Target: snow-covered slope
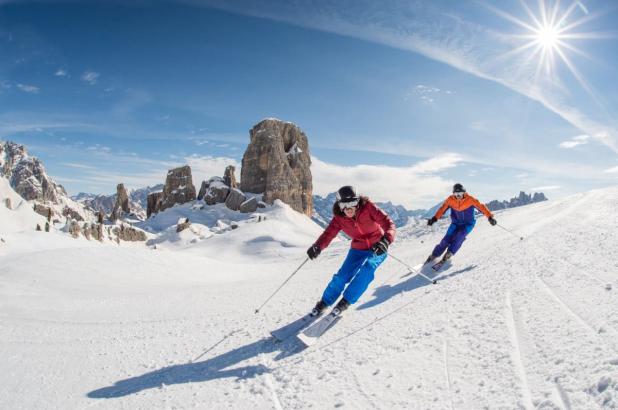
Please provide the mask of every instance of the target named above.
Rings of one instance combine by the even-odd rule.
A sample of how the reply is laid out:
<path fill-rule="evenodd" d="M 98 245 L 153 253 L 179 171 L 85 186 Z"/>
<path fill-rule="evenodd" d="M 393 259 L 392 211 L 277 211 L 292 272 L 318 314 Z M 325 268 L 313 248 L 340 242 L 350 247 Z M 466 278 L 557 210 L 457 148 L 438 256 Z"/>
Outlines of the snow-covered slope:
<path fill-rule="evenodd" d="M 57 235 L 46 243 L 33 233 L 16 234 L 14 240 L 0 247 L 0 409 L 55 408 L 139 409 L 162 408 L 252 408 L 509 409 L 579 409 L 618 408 L 618 262 L 614 254 L 618 238 L 618 188 L 610 188 L 496 213 L 499 222 L 518 236 L 480 220 L 438 286 L 412 276 L 401 278 L 407 270 L 392 258 L 386 260 L 364 297 L 313 347 L 304 351 L 293 341 L 274 343 L 267 332 L 311 309 L 344 257 L 349 243 L 340 241 L 303 267 L 258 315 L 253 312 L 304 259 L 314 231 L 281 208 L 270 219 L 174 251 L 76 241 Z M 402 232 L 390 254 L 415 265 L 424 259 L 445 231 L 442 222 L 432 229 Z M 298 233 L 290 224 L 300 224 Z M 270 240 L 254 241 L 262 235 Z"/>
<path fill-rule="evenodd" d="M 12 188 L 7 179 L 0 177 L 0 236 L 6 236 L 6 234 L 11 233 L 27 231 L 31 232 L 35 230 L 37 224 L 43 229 L 46 219 L 40 215 L 34 212 L 32 205 L 20 197 Z M 6 206 L 8 198 L 10 205 L 10 209 Z"/>

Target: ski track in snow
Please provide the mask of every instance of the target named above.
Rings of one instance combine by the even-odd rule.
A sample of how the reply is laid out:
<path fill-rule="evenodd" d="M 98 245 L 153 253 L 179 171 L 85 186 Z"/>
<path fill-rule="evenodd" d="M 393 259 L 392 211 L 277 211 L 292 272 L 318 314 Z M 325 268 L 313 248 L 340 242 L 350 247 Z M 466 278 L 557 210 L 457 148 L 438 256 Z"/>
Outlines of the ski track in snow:
<path fill-rule="evenodd" d="M 532 401 L 529 384 L 522 358 L 523 356 L 521 346 L 520 339 L 516 317 L 512 305 L 510 292 L 507 292 L 505 300 L 505 304 L 506 310 L 505 314 L 511 342 L 512 346 L 512 351 L 511 356 L 521 383 L 521 390 L 524 407 L 527 409 L 534 409 L 535 407 Z"/>

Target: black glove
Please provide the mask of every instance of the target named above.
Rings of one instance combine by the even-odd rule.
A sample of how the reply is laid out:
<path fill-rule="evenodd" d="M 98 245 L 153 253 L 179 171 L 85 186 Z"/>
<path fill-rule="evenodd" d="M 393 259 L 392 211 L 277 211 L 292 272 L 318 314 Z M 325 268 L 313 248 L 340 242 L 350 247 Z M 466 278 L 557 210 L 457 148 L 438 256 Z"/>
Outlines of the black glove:
<path fill-rule="evenodd" d="M 386 236 L 383 236 L 380 240 L 373 245 L 371 249 L 376 255 L 381 255 L 387 252 L 390 243 Z"/>
<path fill-rule="evenodd" d="M 437 223 L 437 219 L 434 215 L 432 218 L 427 221 L 427 225 L 430 226 L 432 226 L 436 221 Z"/>
<path fill-rule="evenodd" d="M 316 244 L 314 244 L 307 250 L 307 254 L 310 259 L 312 260 L 318 257 L 321 252 L 321 251 L 320 247 Z"/>
<path fill-rule="evenodd" d="M 488 220 L 491 225 L 494 226 L 498 223 L 497 222 L 493 217 L 489 217 Z"/>

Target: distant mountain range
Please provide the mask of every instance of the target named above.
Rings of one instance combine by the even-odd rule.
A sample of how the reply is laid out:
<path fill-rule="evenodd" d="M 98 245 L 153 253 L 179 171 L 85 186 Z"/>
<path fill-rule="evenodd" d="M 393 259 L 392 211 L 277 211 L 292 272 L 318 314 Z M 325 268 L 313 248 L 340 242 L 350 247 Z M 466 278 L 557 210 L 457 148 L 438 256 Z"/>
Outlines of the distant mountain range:
<path fill-rule="evenodd" d="M 435 214 L 442 204 L 441 202 L 428 209 L 407 210 L 404 206 L 392 204 L 389 200 L 389 202 L 376 202 L 376 204 L 388 214 L 393 220 L 397 227 L 405 226 L 412 220 L 416 220 L 425 218 L 429 218 Z M 519 195 L 508 200 L 493 200 L 486 204 L 489 209 L 493 211 L 517 207 L 548 200 L 543 193 L 526 194 L 523 190 Z M 314 205 L 314 212 L 312 219 L 317 223 L 325 227 L 332 217 L 332 207 L 336 200 L 336 193 L 330 193 L 326 197 L 316 196 L 313 197 Z"/>
<path fill-rule="evenodd" d="M 113 194 L 105 195 L 101 194 L 97 195 L 88 193 L 81 192 L 78 194 L 71 197 L 74 201 L 81 203 L 85 206 L 95 211 L 103 210 L 106 214 L 110 214 L 112 211 L 116 202 L 116 198 L 117 194 Z M 127 189 L 131 208 L 135 214 L 143 216 L 146 220 L 147 197 L 149 193 L 161 191 L 165 185 L 159 184 L 154 186 L 137 189 Z"/>

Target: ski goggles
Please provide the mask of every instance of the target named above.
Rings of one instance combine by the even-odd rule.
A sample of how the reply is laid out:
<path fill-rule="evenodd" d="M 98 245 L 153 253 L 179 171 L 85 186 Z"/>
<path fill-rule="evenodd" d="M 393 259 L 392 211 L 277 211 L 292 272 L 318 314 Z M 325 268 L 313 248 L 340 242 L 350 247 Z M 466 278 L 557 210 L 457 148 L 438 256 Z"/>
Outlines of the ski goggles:
<path fill-rule="evenodd" d="M 464 197 L 465 192 L 454 192 L 453 194 L 456 198 L 461 199 Z"/>
<path fill-rule="evenodd" d="M 357 198 L 356 200 L 345 202 L 339 202 L 339 206 L 341 210 L 345 210 L 345 209 L 357 207 L 359 201 Z"/>

